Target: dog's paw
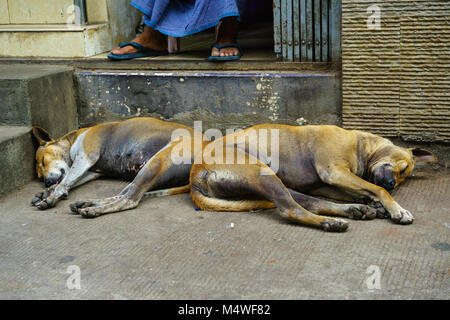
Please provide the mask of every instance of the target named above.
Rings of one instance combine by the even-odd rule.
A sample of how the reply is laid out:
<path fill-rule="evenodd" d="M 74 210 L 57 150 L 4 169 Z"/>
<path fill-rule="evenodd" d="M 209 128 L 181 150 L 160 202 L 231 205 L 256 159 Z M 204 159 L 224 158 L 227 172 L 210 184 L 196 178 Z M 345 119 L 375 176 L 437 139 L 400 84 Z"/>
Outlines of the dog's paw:
<path fill-rule="evenodd" d="M 357 220 L 370 220 L 374 219 L 377 215 L 377 209 L 371 207 L 367 205 L 362 205 L 356 204 L 354 205 L 350 205 L 348 209 L 349 210 L 346 210 L 347 213 L 349 218 Z"/>
<path fill-rule="evenodd" d="M 99 211 L 98 211 L 93 208 L 91 208 L 87 207 L 89 208 L 79 209 L 79 211 L 78 211 L 81 216 L 85 218 L 95 218 L 100 216 L 104 213 Z"/>
<path fill-rule="evenodd" d="M 333 232 L 343 232 L 347 230 L 350 224 L 346 221 L 341 219 L 325 219 L 321 224 L 321 226 L 324 231 Z"/>
<path fill-rule="evenodd" d="M 79 214 L 85 218 L 95 218 L 107 213 L 116 212 L 130 209 L 134 208 L 138 205 L 138 201 L 134 201 L 130 199 L 123 195 L 102 199 L 81 200 L 74 203 L 70 204 L 70 208 L 73 214 Z"/>
<path fill-rule="evenodd" d="M 56 205 L 57 201 L 58 200 L 53 197 L 50 196 L 46 198 L 39 201 L 34 204 L 34 206 L 41 210 L 43 210 L 54 207 Z"/>
<path fill-rule="evenodd" d="M 390 216 L 387 210 L 383 207 L 379 208 L 377 208 L 376 211 L 376 218 L 381 219 L 386 219 L 390 217 Z"/>
<path fill-rule="evenodd" d="M 75 214 L 80 214 L 79 210 L 84 208 L 89 207 L 94 205 L 93 201 L 89 200 L 84 200 L 86 201 L 80 200 L 79 200 L 69 205 L 71 212 Z"/>
<path fill-rule="evenodd" d="M 49 188 L 48 188 L 41 192 L 36 193 L 34 197 L 31 202 L 31 205 L 36 206 L 37 206 L 37 204 L 46 198 L 48 198 L 53 192 L 55 188 L 53 186 Z"/>
<path fill-rule="evenodd" d="M 98 205 L 99 200 L 79 200 L 69 205 L 70 209 L 73 214 L 79 214 L 84 217 L 87 218 L 93 218 L 97 217 L 101 215 L 101 213 L 96 210 L 94 210 L 99 204 Z"/>
<path fill-rule="evenodd" d="M 393 222 L 404 225 L 412 224 L 415 219 L 413 215 L 407 210 L 403 209 L 401 209 L 398 213 L 392 214 L 391 213 L 391 218 Z"/>
<path fill-rule="evenodd" d="M 31 201 L 31 205 L 37 207 L 38 209 L 43 210 L 54 207 L 60 198 L 66 197 L 69 195 L 68 194 L 66 190 L 61 188 L 57 190 L 57 185 L 53 185 L 42 192 L 37 193 L 33 199 Z"/>
<path fill-rule="evenodd" d="M 38 203 L 42 201 L 43 197 L 43 192 L 39 193 L 37 193 L 33 199 L 31 201 L 31 205 L 33 206 L 37 206 Z"/>
<path fill-rule="evenodd" d="M 381 203 L 382 202 L 372 200 L 372 201 L 369 202 L 368 205 L 376 210 L 376 218 L 383 219 L 389 218 L 390 216 L 390 215 L 386 209 L 385 209 Z"/>

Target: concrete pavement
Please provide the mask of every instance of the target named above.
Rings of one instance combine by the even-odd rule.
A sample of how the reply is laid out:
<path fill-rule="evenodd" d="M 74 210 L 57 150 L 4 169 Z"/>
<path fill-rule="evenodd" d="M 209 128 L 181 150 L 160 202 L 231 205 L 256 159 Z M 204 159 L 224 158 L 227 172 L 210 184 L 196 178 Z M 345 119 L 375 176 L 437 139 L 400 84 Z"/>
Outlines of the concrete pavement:
<path fill-rule="evenodd" d="M 125 186 L 126 182 L 106 180 L 92 182 L 73 191 L 67 200 L 60 202 L 57 207 L 46 211 L 39 211 L 29 205 L 32 196 L 43 187 L 37 180 L 0 199 L 0 299 L 448 299 L 450 295 L 449 277 L 450 257 L 449 237 L 450 233 L 450 174 L 444 167 L 434 171 L 431 167 L 422 167 L 393 194 L 399 203 L 416 215 L 415 223 L 408 226 L 396 225 L 387 220 L 352 221 L 347 233 L 329 233 L 291 223 L 282 219 L 275 209 L 255 213 L 247 212 L 236 213 L 196 211 L 188 194 L 160 198 L 146 199 L 137 209 L 103 216 L 96 219 L 86 219 L 70 214 L 69 202 L 79 199 L 111 196 Z M 75 269 L 71 265 L 80 270 L 80 289 L 69 289 L 66 282 L 71 281 Z"/>

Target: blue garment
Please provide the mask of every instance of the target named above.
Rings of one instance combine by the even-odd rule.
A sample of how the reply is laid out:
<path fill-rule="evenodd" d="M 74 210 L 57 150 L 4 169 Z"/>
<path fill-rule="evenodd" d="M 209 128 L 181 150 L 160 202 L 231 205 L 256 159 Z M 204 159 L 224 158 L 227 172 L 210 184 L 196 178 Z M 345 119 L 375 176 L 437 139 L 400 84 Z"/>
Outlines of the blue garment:
<path fill-rule="evenodd" d="M 164 34 L 176 37 L 181 37 L 196 33 L 215 26 L 222 18 L 233 16 L 239 17 L 240 8 L 242 9 L 245 1 L 241 0 L 133 0 L 130 4 L 144 13 L 144 20 L 145 24 Z"/>

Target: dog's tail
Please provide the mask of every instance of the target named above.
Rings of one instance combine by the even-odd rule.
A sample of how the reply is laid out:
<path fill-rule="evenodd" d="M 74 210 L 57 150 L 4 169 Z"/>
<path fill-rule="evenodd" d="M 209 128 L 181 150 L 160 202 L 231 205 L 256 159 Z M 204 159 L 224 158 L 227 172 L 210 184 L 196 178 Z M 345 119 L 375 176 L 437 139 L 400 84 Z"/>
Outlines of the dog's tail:
<path fill-rule="evenodd" d="M 195 190 L 191 190 L 191 197 L 198 208 L 202 210 L 213 211 L 245 211 L 263 209 L 274 208 L 275 204 L 269 201 L 265 200 L 235 200 L 223 199 L 205 196 L 200 192 Z"/>
<path fill-rule="evenodd" d="M 173 195 L 190 192 L 189 191 L 190 189 L 190 185 L 189 184 L 184 186 L 179 187 L 175 187 L 166 189 L 157 190 L 146 192 L 143 197 L 159 197 Z"/>

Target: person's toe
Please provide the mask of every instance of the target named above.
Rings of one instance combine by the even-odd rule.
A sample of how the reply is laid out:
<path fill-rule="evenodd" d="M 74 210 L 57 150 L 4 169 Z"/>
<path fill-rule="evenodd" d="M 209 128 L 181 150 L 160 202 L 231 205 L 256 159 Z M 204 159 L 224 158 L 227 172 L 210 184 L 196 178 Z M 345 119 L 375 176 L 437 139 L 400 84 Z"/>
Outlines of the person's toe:
<path fill-rule="evenodd" d="M 111 53 L 116 55 L 120 53 L 120 47 L 117 47 L 115 48 L 110 51 Z"/>
<path fill-rule="evenodd" d="M 111 50 L 111 53 L 117 55 L 122 55 L 136 52 L 139 50 L 132 46 L 126 46 L 121 48 L 120 47 L 114 48 L 116 49 Z"/>
<path fill-rule="evenodd" d="M 211 52 L 211 56 L 216 57 L 220 55 L 220 54 L 219 50 L 215 47 L 213 47 Z"/>

